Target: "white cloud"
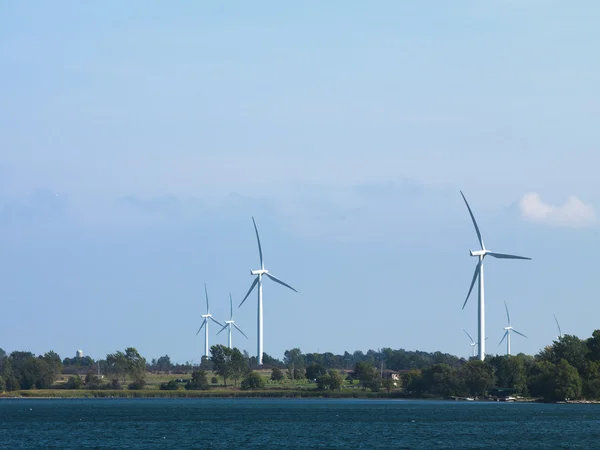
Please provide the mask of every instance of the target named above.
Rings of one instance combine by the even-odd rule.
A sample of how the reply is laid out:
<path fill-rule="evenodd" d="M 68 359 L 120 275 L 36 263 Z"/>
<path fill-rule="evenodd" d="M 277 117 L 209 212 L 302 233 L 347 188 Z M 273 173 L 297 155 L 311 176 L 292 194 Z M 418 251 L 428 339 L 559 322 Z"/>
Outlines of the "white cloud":
<path fill-rule="evenodd" d="M 596 224 L 596 214 L 593 206 L 585 203 L 575 196 L 569 196 L 565 202 L 561 205 L 554 205 L 544 202 L 537 193 L 526 193 L 519 202 L 521 217 L 530 221 L 544 223 L 555 226 L 577 228 L 581 228 L 591 226 Z"/>

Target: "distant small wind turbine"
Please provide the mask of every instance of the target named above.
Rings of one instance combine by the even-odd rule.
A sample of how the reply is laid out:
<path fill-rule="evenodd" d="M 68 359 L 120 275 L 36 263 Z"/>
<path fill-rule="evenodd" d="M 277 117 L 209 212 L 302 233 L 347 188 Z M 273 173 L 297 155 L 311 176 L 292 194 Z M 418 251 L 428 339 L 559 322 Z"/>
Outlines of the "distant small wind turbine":
<path fill-rule="evenodd" d="M 526 338 L 528 337 L 514 329 L 511 325 L 511 323 L 507 305 L 504 301 L 507 315 L 508 322 L 508 326 L 504 328 L 505 332 L 503 337 L 498 345 L 501 345 L 505 338 L 507 339 L 507 355 L 510 356 L 511 352 L 511 348 L 510 344 L 511 340 L 511 335 L 510 337 L 511 332 L 514 332 Z"/>
<path fill-rule="evenodd" d="M 206 314 L 200 316 L 204 319 L 201 325 L 196 334 L 197 336 L 203 327 L 205 328 L 205 351 L 204 356 L 208 359 L 209 345 L 209 319 L 211 320 L 223 328 L 223 325 L 215 319 L 213 317 L 210 313 L 209 308 L 209 301 L 207 291 L 206 282 L 205 285 L 205 291 L 207 311 Z"/>
<path fill-rule="evenodd" d="M 468 336 L 471 341 L 470 345 L 472 348 L 472 357 L 474 357 L 476 356 L 475 347 L 476 347 L 478 343 L 474 341 L 470 334 L 465 330 L 463 328 L 463 330 L 467 336 Z M 486 340 L 488 339 L 486 336 Z"/>
<path fill-rule="evenodd" d="M 225 324 L 221 330 L 217 334 L 219 334 L 227 328 L 229 329 L 228 338 L 228 345 L 231 350 L 232 347 L 232 328 L 236 328 L 240 333 L 248 339 L 247 335 L 238 327 L 233 318 L 233 313 L 232 300 L 231 293 L 229 293 L 230 301 L 230 319 L 227 321 L 225 321 Z"/>
<path fill-rule="evenodd" d="M 485 256 L 489 255 L 495 258 L 504 259 L 515 259 L 530 260 L 532 258 L 506 254 L 491 252 L 485 248 L 479 228 L 469 205 L 464 195 L 461 190 L 461 194 L 470 214 L 481 248 L 481 250 L 474 251 L 470 250 L 471 256 L 478 257 L 479 261 L 475 269 L 474 275 L 467 295 L 463 307 L 464 308 L 476 281 L 479 276 L 478 309 L 478 358 L 483 361 L 485 358 L 485 339 L 482 338 L 485 336 L 485 314 L 484 291 L 484 284 L 483 263 Z"/>
<path fill-rule="evenodd" d="M 240 308 L 258 283 L 258 320 L 257 318 L 258 326 L 257 353 L 258 365 L 262 365 L 263 355 L 263 312 L 262 289 L 262 275 L 266 276 L 273 281 L 282 285 L 296 292 L 298 292 L 294 288 L 269 273 L 264 267 L 263 257 L 260 240 L 254 217 L 252 217 L 258 244 L 261 268 L 258 270 L 251 270 L 251 275 L 255 275 L 256 277 L 246 295 L 239 306 Z"/>
<path fill-rule="evenodd" d="M 563 336 L 559 323 L 555 314 L 554 317 L 558 328 L 559 334 L 559 336 L 557 336 L 557 339 L 561 339 Z"/>

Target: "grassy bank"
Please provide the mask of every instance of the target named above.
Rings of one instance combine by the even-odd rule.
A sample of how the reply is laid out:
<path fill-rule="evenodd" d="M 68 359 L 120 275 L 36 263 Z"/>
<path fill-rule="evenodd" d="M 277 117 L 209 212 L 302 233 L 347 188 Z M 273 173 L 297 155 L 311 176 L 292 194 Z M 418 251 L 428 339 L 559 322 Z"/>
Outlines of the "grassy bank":
<path fill-rule="evenodd" d="M 401 398 L 402 394 L 398 393 L 359 391 L 329 391 L 307 390 L 276 390 L 272 389 L 243 391 L 238 389 L 216 389 L 195 391 L 182 389 L 173 391 L 151 390 L 146 389 L 140 390 L 84 390 L 47 389 L 45 390 L 25 390 L 8 392 L 0 394 L 0 398 Z"/>

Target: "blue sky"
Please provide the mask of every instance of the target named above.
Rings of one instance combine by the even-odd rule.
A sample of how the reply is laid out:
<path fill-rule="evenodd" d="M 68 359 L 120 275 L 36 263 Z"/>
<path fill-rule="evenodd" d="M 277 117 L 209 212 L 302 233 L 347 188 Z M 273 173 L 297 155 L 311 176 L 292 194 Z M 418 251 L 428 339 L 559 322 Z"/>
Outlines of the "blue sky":
<path fill-rule="evenodd" d="M 476 261 L 467 252 L 478 244 L 459 190 L 467 194 L 489 249 L 534 257 L 531 262 L 486 260 L 487 351 L 498 352 L 505 322 L 503 300 L 508 302 L 514 326 L 530 339 L 513 338 L 513 351 L 535 353 L 557 335 L 552 314 L 557 314 L 564 332 L 586 337 L 599 327 L 595 259 L 598 250 L 599 155 L 597 151 L 600 67 L 598 61 L 600 4 L 583 0 L 575 7 L 553 0 L 467 0 L 453 2 L 337 1 L 290 4 L 278 2 L 126 2 L 29 4 L 10 0 L 0 3 L 0 296 L 3 307 L 0 346 L 6 350 L 56 351 L 67 357 L 80 347 L 94 358 L 133 345 L 149 358 L 169 354 L 175 361 L 199 360 L 204 338 L 195 335 L 203 309 L 203 282 L 208 284 L 212 312 L 219 321 L 227 319 L 229 290 L 238 304 L 253 280 L 248 271 L 259 267 L 251 216 L 257 217 L 267 268 L 300 291 L 298 295 L 272 283 L 265 283 L 265 352 L 280 357 L 287 348 L 324 352 L 388 347 L 471 354 L 463 328 L 476 335 L 476 296 L 461 310 Z M 235 310 L 236 321 L 251 339 L 235 335 L 234 344 L 255 353 L 256 300 Z M 211 333 L 211 343 L 226 343 L 226 336 Z"/>

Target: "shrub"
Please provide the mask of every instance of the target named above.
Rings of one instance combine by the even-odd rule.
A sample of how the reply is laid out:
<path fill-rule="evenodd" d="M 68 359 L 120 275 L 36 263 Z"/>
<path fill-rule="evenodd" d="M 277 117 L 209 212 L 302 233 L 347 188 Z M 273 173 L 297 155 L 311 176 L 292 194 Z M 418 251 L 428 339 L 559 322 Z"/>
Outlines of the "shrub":
<path fill-rule="evenodd" d="M 270 379 L 273 381 L 280 381 L 284 379 L 285 377 L 284 373 L 278 368 L 276 367 L 272 369 L 272 371 Z"/>
<path fill-rule="evenodd" d="M 207 376 L 206 371 L 202 370 L 195 370 L 192 372 L 192 376 L 191 380 L 186 383 L 185 388 L 187 390 L 205 390 L 209 389 L 209 385 Z"/>
<path fill-rule="evenodd" d="M 259 389 L 264 388 L 265 384 L 264 380 L 258 373 L 254 372 L 249 372 L 246 376 L 242 381 L 240 386 L 242 390 L 248 390 Z"/>
<path fill-rule="evenodd" d="M 144 378 L 139 378 L 133 381 L 128 385 L 128 389 L 133 390 L 140 390 L 144 388 L 146 384 L 146 382 Z"/>
<path fill-rule="evenodd" d="M 214 375 L 211 379 L 211 384 L 218 384 L 219 382 L 217 377 L 215 376 Z"/>
<path fill-rule="evenodd" d="M 83 385 L 83 382 L 79 375 L 75 376 L 71 376 L 66 383 L 65 386 L 66 389 L 81 389 Z"/>
<path fill-rule="evenodd" d="M 169 380 L 171 381 L 161 383 L 159 387 L 160 390 L 178 390 L 179 386 L 176 380 Z"/>

